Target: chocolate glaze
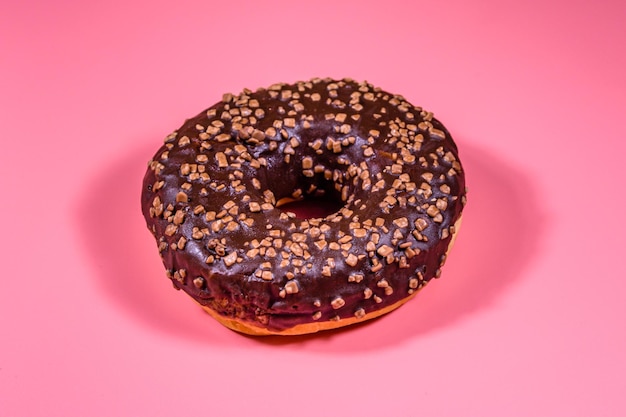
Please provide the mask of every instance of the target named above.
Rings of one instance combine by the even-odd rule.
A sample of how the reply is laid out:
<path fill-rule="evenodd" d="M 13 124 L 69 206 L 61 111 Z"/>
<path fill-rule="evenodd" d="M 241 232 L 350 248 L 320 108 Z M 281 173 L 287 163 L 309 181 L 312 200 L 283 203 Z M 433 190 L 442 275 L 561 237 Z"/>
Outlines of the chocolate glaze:
<path fill-rule="evenodd" d="M 277 332 L 300 324 L 362 316 L 402 300 L 438 275 L 465 201 L 465 181 L 455 145 L 445 127 L 429 113 L 408 103 L 402 96 L 390 94 L 371 85 L 350 80 L 315 79 L 290 85 L 278 84 L 254 92 L 247 90 L 236 96 L 225 94 L 223 100 L 185 123 L 168 137 L 151 161 L 143 182 L 142 208 L 148 227 L 158 241 L 161 258 L 175 287 L 222 315 Z M 284 201 L 323 195 L 341 201 L 342 209 L 324 218 L 301 219 L 278 207 Z"/>

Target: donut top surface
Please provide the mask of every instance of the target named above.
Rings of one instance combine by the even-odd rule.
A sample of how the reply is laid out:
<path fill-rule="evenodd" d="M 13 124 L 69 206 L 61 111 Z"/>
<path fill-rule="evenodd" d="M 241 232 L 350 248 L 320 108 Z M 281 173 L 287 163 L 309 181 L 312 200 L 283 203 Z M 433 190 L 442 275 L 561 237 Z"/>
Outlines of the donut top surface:
<path fill-rule="evenodd" d="M 238 95 L 225 94 L 222 100 L 193 118 L 169 136 L 149 164 L 143 185 L 142 207 L 148 226 L 158 241 L 159 251 L 173 285 L 219 314 L 269 329 L 282 330 L 298 324 L 363 316 L 404 299 L 439 274 L 465 201 L 465 181 L 456 146 L 445 128 L 428 112 L 407 102 L 402 96 L 390 94 L 369 84 L 349 80 L 315 79 L 293 84 L 277 84 L 253 92 L 247 89 Z M 302 219 L 280 206 L 287 201 L 323 197 L 336 201 L 341 208 L 326 217 Z"/>

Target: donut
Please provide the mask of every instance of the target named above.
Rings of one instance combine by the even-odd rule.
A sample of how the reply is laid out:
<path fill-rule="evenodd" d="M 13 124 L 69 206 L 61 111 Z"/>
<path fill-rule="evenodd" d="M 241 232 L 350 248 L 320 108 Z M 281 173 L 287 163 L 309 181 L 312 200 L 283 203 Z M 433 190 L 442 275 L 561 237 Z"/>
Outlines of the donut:
<path fill-rule="evenodd" d="M 459 227 L 466 196 L 465 177 L 456 146 L 446 128 L 427 111 L 366 82 L 317 78 L 292 84 L 280 83 L 253 91 L 245 88 L 239 95 L 224 94 L 221 101 L 187 121 L 167 137 L 150 162 L 144 178 L 141 197 L 142 211 L 173 286 L 187 293 L 219 322 L 235 331 L 253 335 L 291 335 L 311 333 L 362 322 L 394 310 L 411 298 L 433 278 L 438 278 Z M 325 199 L 336 205 L 328 215 L 316 217 L 298 216 L 291 208 L 295 200 L 314 207 Z"/>

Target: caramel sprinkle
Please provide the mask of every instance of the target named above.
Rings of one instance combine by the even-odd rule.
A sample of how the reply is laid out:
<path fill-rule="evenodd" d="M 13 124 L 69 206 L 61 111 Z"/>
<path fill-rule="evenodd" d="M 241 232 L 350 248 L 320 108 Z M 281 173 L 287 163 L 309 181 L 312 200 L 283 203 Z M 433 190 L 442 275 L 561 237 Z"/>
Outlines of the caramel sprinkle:
<path fill-rule="evenodd" d="M 343 298 L 339 297 L 336 297 L 331 303 L 332 308 L 334 309 L 338 309 L 344 306 L 345 304 L 345 302 Z"/>

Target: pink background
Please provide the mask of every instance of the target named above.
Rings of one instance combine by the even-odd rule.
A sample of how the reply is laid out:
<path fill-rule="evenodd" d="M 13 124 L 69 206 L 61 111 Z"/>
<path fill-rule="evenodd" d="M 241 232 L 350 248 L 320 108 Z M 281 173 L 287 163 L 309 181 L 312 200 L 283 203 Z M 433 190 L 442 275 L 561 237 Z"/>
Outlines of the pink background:
<path fill-rule="evenodd" d="M 626 9 L 622 1 L 309 1 L 297 2 L 123 1 L 91 2 L 57 1 L 2 1 L 0 16 L 0 79 L 2 266 L 0 297 L 0 416 L 426 416 L 626 416 L 626 292 L 623 154 L 626 150 Z M 441 278 L 403 308 L 379 320 L 346 330 L 295 339 L 243 337 L 220 326 L 169 284 L 139 209 L 140 182 L 147 162 L 166 134 L 228 92 L 316 76 L 363 78 L 434 112 L 451 130 L 460 147 L 470 190 L 464 225 Z"/>

